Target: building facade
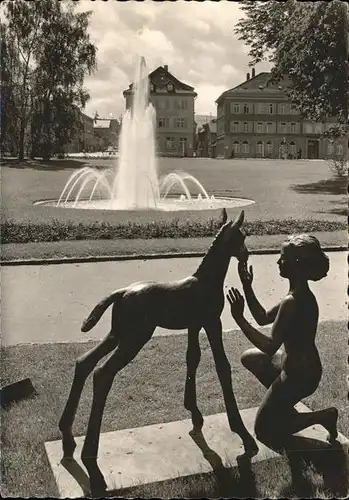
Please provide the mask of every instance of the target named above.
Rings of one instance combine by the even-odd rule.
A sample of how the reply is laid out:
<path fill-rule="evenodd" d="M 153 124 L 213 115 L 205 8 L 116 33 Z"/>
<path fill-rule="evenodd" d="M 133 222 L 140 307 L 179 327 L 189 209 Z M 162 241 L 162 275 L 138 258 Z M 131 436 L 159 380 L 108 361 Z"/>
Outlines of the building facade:
<path fill-rule="evenodd" d="M 67 153 L 75 153 L 83 151 L 89 151 L 93 150 L 94 138 L 94 120 L 90 117 L 84 113 L 80 111 L 80 120 L 81 126 L 77 127 L 73 137 L 69 144 L 64 147 L 64 151 Z"/>
<path fill-rule="evenodd" d="M 240 157 L 259 158 L 281 158 L 285 159 L 302 158 L 316 159 L 329 157 L 335 155 L 340 156 L 344 154 L 346 140 L 332 141 L 321 137 L 323 132 L 330 127 L 331 123 L 312 123 L 303 119 L 298 109 L 288 98 L 285 92 L 286 80 L 277 84 L 270 84 L 270 73 L 264 72 L 256 75 L 253 67 L 251 76 L 247 73 L 246 81 L 236 87 L 226 91 L 216 100 L 217 108 L 217 157 L 226 158 Z"/>
<path fill-rule="evenodd" d="M 215 158 L 216 156 L 217 127 L 217 120 L 214 118 L 198 127 L 197 133 L 196 148 L 196 156 L 200 158 Z"/>
<path fill-rule="evenodd" d="M 120 129 L 120 125 L 117 119 L 109 118 L 111 119 L 104 119 L 96 115 L 93 121 L 93 131 L 94 135 L 95 145 L 98 151 L 104 151 L 108 149 L 113 150 L 118 150 L 118 145 Z"/>
<path fill-rule="evenodd" d="M 165 156 L 193 156 L 195 137 L 194 106 L 195 99 L 197 95 L 192 87 L 176 79 L 168 70 L 168 65 L 159 67 L 149 74 L 149 98 L 156 111 L 156 131 L 155 129 L 157 154 Z M 126 109 L 130 109 L 132 102 L 132 83 L 128 89 L 123 92 L 126 102 Z"/>

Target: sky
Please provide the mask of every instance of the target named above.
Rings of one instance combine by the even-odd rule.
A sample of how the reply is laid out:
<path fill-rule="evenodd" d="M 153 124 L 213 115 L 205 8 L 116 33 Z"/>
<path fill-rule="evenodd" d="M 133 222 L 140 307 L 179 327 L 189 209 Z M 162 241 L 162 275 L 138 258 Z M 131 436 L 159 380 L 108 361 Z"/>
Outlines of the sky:
<path fill-rule="evenodd" d="M 201 2 L 178 0 L 174 2 L 154 2 L 150 0 L 139 2 L 132 0 L 126 2 L 79 0 L 76 11 L 92 10 L 89 31 L 92 42 L 96 44 L 98 70 L 92 75 L 86 77 L 85 84 L 91 97 L 85 109 L 86 114 L 93 116 L 97 110 L 100 117 L 119 117 L 125 110 L 125 102 L 122 92 L 127 89 L 134 77 L 135 68 L 140 56 L 144 56 L 150 73 L 159 66 L 167 64 L 171 73 L 179 80 L 194 87 L 198 95 L 195 102 L 195 114 L 217 115 L 215 101 L 222 92 L 243 82 L 249 69 L 248 47 L 241 42 L 234 33 L 234 26 L 243 14 L 239 7 L 239 3 L 226 1 L 212 2 L 208 0 Z M 256 68 L 256 73 L 270 70 L 270 63 L 262 62 Z"/>

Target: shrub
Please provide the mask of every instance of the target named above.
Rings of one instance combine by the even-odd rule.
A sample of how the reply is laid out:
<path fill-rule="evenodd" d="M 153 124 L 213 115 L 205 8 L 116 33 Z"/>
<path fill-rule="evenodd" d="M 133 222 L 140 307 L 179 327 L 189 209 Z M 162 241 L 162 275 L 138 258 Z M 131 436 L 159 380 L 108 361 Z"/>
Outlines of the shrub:
<path fill-rule="evenodd" d="M 62 222 L 57 219 L 50 219 L 46 221 L 34 223 L 27 220 L 6 220 L 1 223 L 1 240 L 2 244 L 12 243 L 47 242 L 75 240 L 122 239 L 186 238 L 213 237 L 217 232 L 220 226 L 220 221 L 212 218 L 206 221 L 180 220 L 176 219 L 168 221 L 154 221 L 141 223 L 137 222 L 116 223 L 112 224 L 105 221 L 92 222 L 88 223 L 70 221 Z M 346 230 L 346 223 L 339 221 L 331 221 L 311 219 L 306 220 L 298 219 L 293 219 L 261 221 L 245 222 L 244 231 L 249 235 L 263 235 L 290 234 L 302 232 L 330 231 Z"/>
<path fill-rule="evenodd" d="M 348 160 L 345 154 L 341 154 L 343 155 L 335 155 L 327 159 L 327 163 L 330 169 L 335 176 L 340 177 L 347 175 L 348 171 Z"/>

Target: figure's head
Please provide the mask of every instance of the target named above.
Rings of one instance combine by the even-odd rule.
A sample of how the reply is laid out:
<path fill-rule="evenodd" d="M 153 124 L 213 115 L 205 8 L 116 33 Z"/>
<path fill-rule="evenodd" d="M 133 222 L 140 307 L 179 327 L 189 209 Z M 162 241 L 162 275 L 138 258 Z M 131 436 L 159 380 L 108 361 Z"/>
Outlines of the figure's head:
<path fill-rule="evenodd" d="M 239 261 L 248 260 L 248 251 L 245 245 L 245 241 L 246 235 L 241 229 L 244 219 L 244 210 L 239 214 L 234 221 L 227 221 L 227 214 L 225 209 L 223 209 L 223 215 L 222 219 L 223 223 L 223 226 L 221 230 L 222 239 L 224 242 L 225 248 L 227 248 L 230 256 L 234 256 L 238 258 Z"/>
<path fill-rule="evenodd" d="M 322 250 L 319 241 L 313 236 L 306 234 L 301 234 L 288 237 L 282 245 L 280 257 L 277 262 L 279 266 L 281 276 L 287 278 L 293 278 L 297 277 L 306 280 L 318 281 L 327 275 L 329 268 L 329 259 Z"/>

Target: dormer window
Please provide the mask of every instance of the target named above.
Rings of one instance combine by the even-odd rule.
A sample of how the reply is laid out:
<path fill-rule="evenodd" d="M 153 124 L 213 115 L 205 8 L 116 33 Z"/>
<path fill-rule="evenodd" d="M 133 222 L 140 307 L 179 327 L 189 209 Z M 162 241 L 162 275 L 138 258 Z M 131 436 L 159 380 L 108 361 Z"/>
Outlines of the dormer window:
<path fill-rule="evenodd" d="M 174 89 L 173 83 L 169 82 L 167 85 L 167 90 L 170 92 L 172 92 Z"/>

